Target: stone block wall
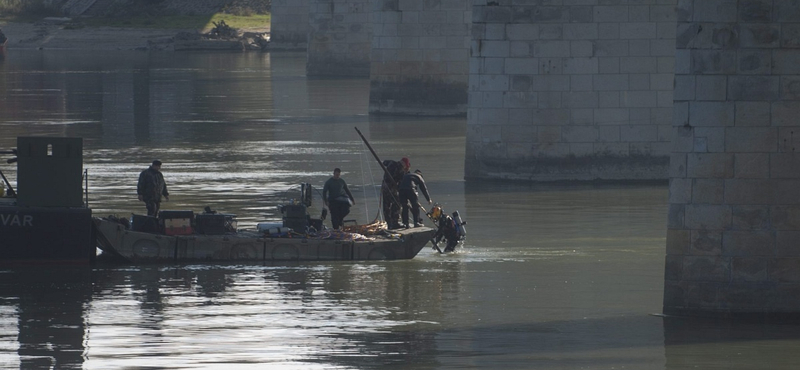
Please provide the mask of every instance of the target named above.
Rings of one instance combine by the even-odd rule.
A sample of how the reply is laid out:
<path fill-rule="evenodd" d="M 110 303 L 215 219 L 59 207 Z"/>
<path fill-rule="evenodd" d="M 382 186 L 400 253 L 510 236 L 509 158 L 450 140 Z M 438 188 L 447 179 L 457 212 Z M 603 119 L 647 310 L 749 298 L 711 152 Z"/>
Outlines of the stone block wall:
<path fill-rule="evenodd" d="M 469 89 L 469 101 L 465 173 L 467 178 L 492 178 L 540 181 L 606 180 L 667 180 L 671 147 L 675 40 L 676 0 L 622 0 L 540 1 L 474 0 Z"/>
<path fill-rule="evenodd" d="M 675 140 L 670 168 L 670 201 L 665 277 L 664 312 L 668 314 L 797 314 L 800 308 L 800 209 L 800 76 L 800 2 L 760 0 L 679 0 L 678 8 L 674 117 Z"/>
<path fill-rule="evenodd" d="M 370 17 L 370 0 L 309 0 L 310 8 L 310 31 L 308 41 L 307 74 L 311 76 L 335 76 L 368 77 L 370 72 L 370 56 L 372 32 L 372 25 Z"/>
<path fill-rule="evenodd" d="M 434 115 L 441 116 L 466 114 L 469 73 L 469 47 L 472 4 L 465 0 L 442 0 L 436 1 L 414 0 L 373 0 L 373 32 L 371 66 L 370 113 L 386 114 Z"/>
<path fill-rule="evenodd" d="M 276 50 L 304 50 L 307 48 L 309 31 L 310 30 L 309 17 L 310 5 L 308 0 L 272 0 L 272 10 L 270 36 L 270 48 Z"/>

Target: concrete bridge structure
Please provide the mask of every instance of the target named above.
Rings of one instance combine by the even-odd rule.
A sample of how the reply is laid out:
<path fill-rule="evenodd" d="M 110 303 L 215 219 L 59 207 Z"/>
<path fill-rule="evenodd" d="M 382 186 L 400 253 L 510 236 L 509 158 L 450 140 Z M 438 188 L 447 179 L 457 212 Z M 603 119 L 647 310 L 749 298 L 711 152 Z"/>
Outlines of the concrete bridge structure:
<path fill-rule="evenodd" d="M 272 7 L 271 45 L 278 49 L 308 50 L 307 72 L 310 77 L 335 77 L 340 76 L 367 77 L 371 78 L 370 112 L 376 114 L 396 114 L 450 116 L 465 115 L 467 111 L 469 74 L 469 53 L 472 16 L 472 4 L 467 0 L 273 0 Z M 302 23 L 305 14 L 308 23 Z M 307 40 L 305 46 L 301 40 Z"/>
<path fill-rule="evenodd" d="M 722 315 L 797 315 L 800 311 L 800 116 L 800 1 L 765 0 L 273 0 L 273 40 L 289 40 L 299 47 L 306 32 L 309 76 L 356 75 L 371 79 L 370 106 L 371 113 L 435 115 L 467 114 L 467 155 L 465 169 L 467 179 L 501 179 L 535 181 L 625 180 L 670 180 L 664 303 L 665 314 Z M 282 22 L 282 14 L 297 14 L 291 22 Z M 307 8 L 309 24 L 304 31 L 301 23 Z"/>

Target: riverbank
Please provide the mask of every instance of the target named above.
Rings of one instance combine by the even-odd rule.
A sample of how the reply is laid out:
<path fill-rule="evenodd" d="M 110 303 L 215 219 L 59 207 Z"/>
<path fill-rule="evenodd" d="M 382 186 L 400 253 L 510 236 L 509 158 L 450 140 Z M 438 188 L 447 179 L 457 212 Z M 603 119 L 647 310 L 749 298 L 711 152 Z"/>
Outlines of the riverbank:
<path fill-rule="evenodd" d="M 8 22 L 0 24 L 0 28 L 8 38 L 7 49 L 64 50 L 139 50 L 168 51 L 175 50 L 175 40 L 188 35 L 198 35 L 209 30 L 200 28 L 159 28 L 92 26 L 78 25 L 68 18 L 46 18 L 35 22 Z M 269 32 L 269 24 L 263 26 L 239 29 L 240 33 L 264 34 Z"/>

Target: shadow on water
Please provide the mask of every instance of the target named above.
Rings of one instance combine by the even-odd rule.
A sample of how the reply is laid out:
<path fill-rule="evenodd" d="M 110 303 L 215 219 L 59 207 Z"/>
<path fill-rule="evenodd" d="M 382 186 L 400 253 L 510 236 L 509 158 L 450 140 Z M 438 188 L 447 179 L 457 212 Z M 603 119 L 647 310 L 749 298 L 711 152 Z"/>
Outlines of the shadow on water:
<path fill-rule="evenodd" d="M 666 369 L 785 369 L 796 369 L 800 359 L 800 354 L 795 349 L 800 343 L 800 325 L 797 321 L 783 322 L 779 320 L 768 322 L 754 320 L 712 319 L 668 317 L 663 319 L 664 331 L 664 344 L 666 360 Z"/>

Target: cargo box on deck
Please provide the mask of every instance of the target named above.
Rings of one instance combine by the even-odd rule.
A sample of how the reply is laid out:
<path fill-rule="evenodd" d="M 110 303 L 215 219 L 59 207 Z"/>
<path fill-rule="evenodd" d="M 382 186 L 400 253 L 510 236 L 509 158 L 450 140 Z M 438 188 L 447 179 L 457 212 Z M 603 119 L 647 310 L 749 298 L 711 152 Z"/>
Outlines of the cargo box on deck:
<path fill-rule="evenodd" d="M 165 235 L 188 235 L 194 232 L 192 225 L 192 223 L 194 216 L 194 212 L 190 210 L 164 210 L 159 212 L 159 219 Z"/>
<path fill-rule="evenodd" d="M 131 230 L 135 231 L 153 233 L 160 233 L 161 231 L 160 223 L 158 218 L 153 216 L 132 214 L 131 221 Z"/>
<path fill-rule="evenodd" d="M 210 235 L 219 235 L 224 234 L 227 232 L 235 232 L 237 227 L 237 222 L 235 219 L 236 215 L 231 214 L 211 213 L 203 213 L 195 216 L 196 233 Z"/>

